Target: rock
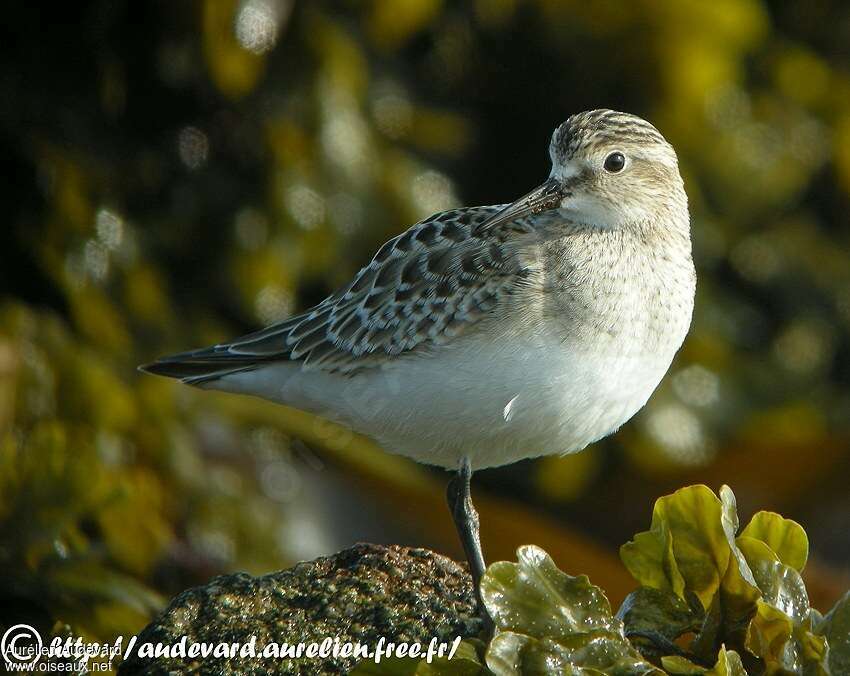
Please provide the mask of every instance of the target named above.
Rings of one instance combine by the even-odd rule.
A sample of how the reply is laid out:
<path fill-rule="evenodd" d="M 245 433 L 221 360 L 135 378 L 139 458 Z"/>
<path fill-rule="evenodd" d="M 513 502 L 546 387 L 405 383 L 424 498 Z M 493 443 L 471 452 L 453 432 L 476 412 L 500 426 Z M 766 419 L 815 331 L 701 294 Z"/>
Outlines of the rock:
<path fill-rule="evenodd" d="M 373 648 L 382 636 L 388 641 L 451 641 L 457 636 L 478 637 L 484 626 L 476 614 L 471 579 L 465 567 L 429 550 L 396 546 L 359 544 L 338 554 L 299 564 L 290 569 L 257 577 L 242 573 L 217 577 L 207 585 L 183 591 L 138 637 L 136 648 L 118 670 L 120 676 L 173 673 L 262 674 L 345 674 L 357 660 L 352 657 L 307 658 L 261 657 L 264 646 L 320 642 L 327 638 L 363 643 Z M 185 635 L 187 650 L 192 643 L 248 643 L 254 636 L 256 657 L 143 657 L 138 654 L 146 644 L 176 646 Z"/>

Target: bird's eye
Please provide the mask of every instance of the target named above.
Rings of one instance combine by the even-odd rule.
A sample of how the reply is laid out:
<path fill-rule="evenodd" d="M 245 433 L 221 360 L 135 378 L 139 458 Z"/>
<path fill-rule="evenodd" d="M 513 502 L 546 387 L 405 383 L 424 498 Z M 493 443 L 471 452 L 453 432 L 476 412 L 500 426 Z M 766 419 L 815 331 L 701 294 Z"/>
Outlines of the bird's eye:
<path fill-rule="evenodd" d="M 621 171 L 625 165 L 625 156 L 620 152 L 612 152 L 605 158 L 604 165 L 604 169 L 610 173 L 616 173 Z"/>

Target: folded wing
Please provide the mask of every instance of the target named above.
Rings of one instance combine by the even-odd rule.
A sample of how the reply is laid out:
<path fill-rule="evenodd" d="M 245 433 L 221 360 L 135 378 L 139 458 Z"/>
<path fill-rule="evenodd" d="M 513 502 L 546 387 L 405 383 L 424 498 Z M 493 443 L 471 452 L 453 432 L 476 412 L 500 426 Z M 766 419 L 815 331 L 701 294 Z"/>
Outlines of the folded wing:
<path fill-rule="evenodd" d="M 518 221 L 497 232 L 480 233 L 477 228 L 502 207 L 488 206 L 442 212 L 424 220 L 382 246 L 368 265 L 361 269 L 350 284 L 307 311 L 259 331 L 220 345 L 166 357 L 141 367 L 145 371 L 179 379 L 190 384 L 202 384 L 233 373 L 254 369 L 267 362 L 284 360 L 301 362 L 304 369 L 318 369 L 348 374 L 379 365 L 389 357 L 438 345 L 460 334 L 490 312 L 503 294 L 510 294 L 531 275 L 515 254 L 510 241 L 520 234 L 530 232 Z"/>

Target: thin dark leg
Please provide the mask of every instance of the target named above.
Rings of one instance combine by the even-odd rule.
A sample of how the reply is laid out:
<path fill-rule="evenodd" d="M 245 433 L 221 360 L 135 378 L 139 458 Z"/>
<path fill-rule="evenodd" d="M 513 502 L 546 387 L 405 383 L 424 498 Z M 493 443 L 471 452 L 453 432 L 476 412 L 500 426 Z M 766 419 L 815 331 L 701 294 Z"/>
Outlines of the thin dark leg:
<path fill-rule="evenodd" d="M 457 531 L 466 555 L 472 578 L 480 615 L 484 620 L 488 633 L 492 633 L 493 625 L 482 601 L 480 589 L 480 582 L 485 570 L 485 564 L 480 542 L 479 529 L 479 518 L 472 502 L 470 485 L 472 473 L 471 465 L 468 459 L 464 457 L 457 473 L 450 481 L 447 488 L 447 501 L 454 520 Z"/>

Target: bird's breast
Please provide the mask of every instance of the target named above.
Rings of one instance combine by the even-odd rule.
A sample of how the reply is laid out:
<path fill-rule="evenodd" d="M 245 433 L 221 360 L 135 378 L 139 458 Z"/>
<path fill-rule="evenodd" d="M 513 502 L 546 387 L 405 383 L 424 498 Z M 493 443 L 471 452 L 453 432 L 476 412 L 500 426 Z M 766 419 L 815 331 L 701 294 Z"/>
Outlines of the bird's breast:
<path fill-rule="evenodd" d="M 628 235 L 616 233 L 607 237 L 597 234 L 567 238 L 544 247 L 539 255 L 539 287 L 528 295 L 538 300 L 525 303 L 542 327 L 560 336 L 564 342 L 611 358 L 626 357 L 663 358 L 679 349 L 690 325 L 695 291 L 695 276 L 688 240 L 657 243 L 630 239 Z"/>

